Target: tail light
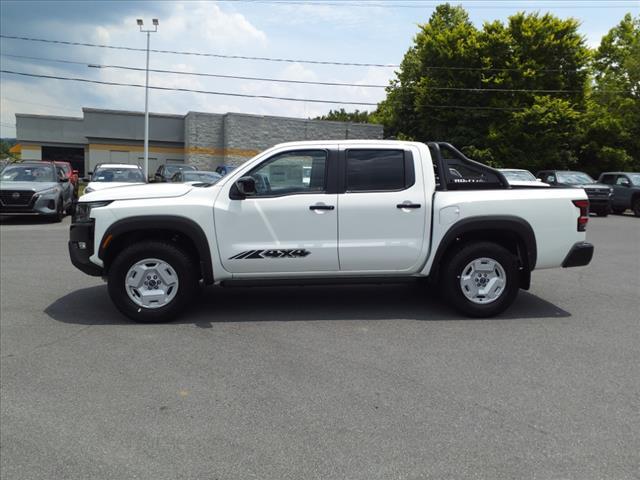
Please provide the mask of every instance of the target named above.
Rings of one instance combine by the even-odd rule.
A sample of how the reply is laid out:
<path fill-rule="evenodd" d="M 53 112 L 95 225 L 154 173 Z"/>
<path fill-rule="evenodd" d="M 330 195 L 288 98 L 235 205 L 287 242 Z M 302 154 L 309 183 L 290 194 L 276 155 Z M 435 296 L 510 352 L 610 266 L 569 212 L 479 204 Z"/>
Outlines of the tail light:
<path fill-rule="evenodd" d="M 586 227 L 589 219 L 589 200 L 573 200 L 572 203 L 580 209 L 580 214 L 577 220 L 577 231 L 582 232 L 586 231 Z"/>

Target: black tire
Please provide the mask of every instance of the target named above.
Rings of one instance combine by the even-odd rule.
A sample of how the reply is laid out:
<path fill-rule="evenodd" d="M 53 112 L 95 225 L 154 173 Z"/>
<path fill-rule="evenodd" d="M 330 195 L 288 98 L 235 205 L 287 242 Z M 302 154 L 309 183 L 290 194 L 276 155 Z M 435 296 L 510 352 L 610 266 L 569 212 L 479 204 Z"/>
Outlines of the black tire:
<path fill-rule="evenodd" d="M 489 242 L 479 242 L 465 245 L 450 254 L 445 261 L 445 266 L 440 277 L 440 282 L 445 298 L 451 306 L 467 316 L 480 318 L 493 316 L 502 312 L 512 304 L 518 294 L 519 288 L 518 262 L 516 257 L 502 246 Z M 463 293 L 460 283 L 460 278 L 466 266 L 475 259 L 484 257 L 491 258 L 502 266 L 506 277 L 506 286 L 495 300 L 489 303 L 481 304 L 472 302 Z"/>
<path fill-rule="evenodd" d="M 56 213 L 51 216 L 50 218 L 52 222 L 56 223 L 60 223 L 63 219 L 65 215 L 64 204 L 63 199 L 59 198 L 56 203 Z"/>
<path fill-rule="evenodd" d="M 612 207 L 612 212 L 619 215 L 624 213 L 626 209 L 627 208 L 619 207 Z"/>
<path fill-rule="evenodd" d="M 609 213 L 609 210 L 607 209 L 605 210 L 600 210 L 595 212 L 598 217 L 607 217 Z"/>
<path fill-rule="evenodd" d="M 633 201 L 632 205 L 632 209 L 634 214 L 636 217 L 640 217 L 640 198 L 635 198 Z"/>
<path fill-rule="evenodd" d="M 173 320 L 187 307 L 196 294 L 198 287 L 198 279 L 196 273 L 198 269 L 196 262 L 180 248 L 170 243 L 151 241 L 131 245 L 118 254 L 110 267 L 108 275 L 108 289 L 110 297 L 116 306 L 124 315 L 137 322 L 148 323 L 165 322 Z M 153 258 L 161 260 L 170 265 L 178 277 L 178 290 L 174 297 L 167 305 L 156 308 L 145 308 L 138 305 L 131 300 L 125 288 L 125 278 L 130 268 L 136 263 L 147 258 Z"/>
<path fill-rule="evenodd" d="M 75 213 L 77 199 L 73 198 L 69 206 L 66 210 L 66 213 L 69 215 L 73 216 Z"/>

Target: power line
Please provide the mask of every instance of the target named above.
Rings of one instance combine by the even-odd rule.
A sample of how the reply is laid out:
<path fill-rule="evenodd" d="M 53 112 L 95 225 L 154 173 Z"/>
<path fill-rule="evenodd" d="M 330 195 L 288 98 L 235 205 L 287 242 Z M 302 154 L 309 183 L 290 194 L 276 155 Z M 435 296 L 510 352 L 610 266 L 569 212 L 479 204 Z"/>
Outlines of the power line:
<path fill-rule="evenodd" d="M 151 49 L 150 52 L 182 55 L 199 56 L 221 58 L 278 62 L 298 63 L 328 65 L 370 67 L 393 68 L 397 68 L 401 65 L 391 64 L 355 63 L 346 62 L 311 60 L 300 60 L 279 58 L 227 55 L 210 53 L 178 51 Z M 80 46 L 111 49 L 131 51 L 136 51 L 147 52 L 143 48 L 98 44 L 47 39 L 19 36 L 0 34 L 0 38 L 4 38 L 25 41 L 37 42 L 75 46 Z M 515 71 L 522 71 L 518 68 L 477 67 L 441 66 L 422 66 L 422 68 L 433 70 L 470 71 L 494 71 L 498 72 Z M 530 69 L 539 72 L 553 72 L 576 73 L 575 71 L 562 69 L 538 68 L 540 69 Z"/>
<path fill-rule="evenodd" d="M 386 88 L 387 85 L 365 84 L 361 84 L 337 82 L 311 81 L 300 80 L 280 79 L 260 77 L 204 73 L 159 69 L 149 69 L 149 72 L 169 74 L 175 74 L 191 76 L 210 77 L 232 79 L 281 83 L 318 85 L 327 86 L 355 87 L 372 88 Z M 0 54 L 0 56 L 7 57 L 32 60 L 53 62 L 67 64 L 81 65 L 90 67 L 128 70 L 145 72 L 145 68 L 120 65 L 99 64 L 68 60 L 37 57 L 8 54 Z"/>
<path fill-rule="evenodd" d="M 287 101 L 316 103 L 333 104 L 377 106 L 377 103 L 357 102 L 351 101 L 311 99 L 265 95 L 256 95 L 202 90 L 181 88 L 175 88 L 149 85 L 148 88 L 156 90 L 185 92 L 224 96 L 263 99 L 282 100 Z M 39 78 L 55 79 L 60 80 L 116 86 L 124 86 L 141 88 L 145 88 L 144 84 L 123 83 L 93 80 L 84 78 L 64 77 L 49 75 L 10 71 L 2 69 L 0 73 Z"/>
<path fill-rule="evenodd" d="M 150 72 L 168 74 L 173 74 L 191 76 L 209 77 L 255 81 L 296 84 L 303 84 L 327 86 L 353 87 L 374 88 L 385 88 L 389 85 L 363 84 L 336 82 L 294 80 L 232 75 L 181 71 L 160 69 L 149 69 Z M 430 90 L 445 91 L 462 91 L 483 93 L 486 92 L 496 92 L 515 93 L 519 92 L 538 93 L 577 93 L 582 90 L 552 89 L 511 89 L 489 88 L 453 87 L 426 87 Z M 115 65 L 91 63 L 69 60 L 7 54 L 0 54 L 0 56 L 13 58 L 52 62 L 66 64 L 79 65 L 98 68 L 106 68 L 127 70 L 144 72 L 145 68 L 120 65 Z"/>
<path fill-rule="evenodd" d="M 219 2 L 223 1 L 230 3 L 243 3 L 286 6 L 288 5 L 311 6 L 333 6 L 363 8 L 417 9 L 434 8 L 443 2 L 441 1 L 411 4 L 404 4 L 392 2 L 385 3 L 379 2 L 374 2 L 354 3 L 343 0 L 341 2 L 331 1 L 324 2 L 318 1 L 309 2 L 298 0 L 287 0 L 283 1 L 273 0 L 216 0 Z M 578 1 L 569 2 L 573 4 L 541 3 L 546 8 L 562 9 L 571 8 L 605 9 L 606 8 L 631 8 L 636 6 L 633 2 L 629 3 L 624 3 L 620 0 L 614 4 L 603 2 L 596 4 L 590 2 L 584 3 Z M 512 9 L 516 8 L 523 9 L 534 9 L 538 10 L 541 6 L 529 5 L 521 5 L 514 2 L 499 2 L 492 4 L 479 4 L 466 1 L 463 5 L 465 9 Z"/>
<path fill-rule="evenodd" d="M 377 106 L 378 103 L 346 101 L 296 98 L 265 95 L 255 95 L 190 89 L 155 86 L 150 85 L 148 88 L 157 90 L 195 93 L 248 98 L 267 99 L 302 102 L 332 104 Z M 6 70 L 0 70 L 1 73 L 30 77 L 50 79 L 116 86 L 123 86 L 130 87 L 145 88 L 145 85 L 140 84 L 109 82 L 80 78 L 64 77 L 40 74 L 35 74 L 23 72 L 18 72 Z M 499 110 L 514 111 L 523 110 L 526 108 L 514 107 L 468 106 L 456 105 L 437 105 L 425 104 L 421 107 L 433 108 L 454 109 L 483 110 Z"/>
<path fill-rule="evenodd" d="M 149 52 L 158 53 L 208 57 L 234 59 L 291 63 L 348 66 L 367 67 L 396 68 L 400 65 L 388 64 L 364 63 L 347 62 L 327 61 L 298 59 L 278 58 L 219 54 L 215 53 L 196 52 L 150 49 Z M 141 48 L 90 43 L 65 41 L 0 34 L 0 38 L 46 43 L 111 49 L 146 52 L 146 49 Z"/>

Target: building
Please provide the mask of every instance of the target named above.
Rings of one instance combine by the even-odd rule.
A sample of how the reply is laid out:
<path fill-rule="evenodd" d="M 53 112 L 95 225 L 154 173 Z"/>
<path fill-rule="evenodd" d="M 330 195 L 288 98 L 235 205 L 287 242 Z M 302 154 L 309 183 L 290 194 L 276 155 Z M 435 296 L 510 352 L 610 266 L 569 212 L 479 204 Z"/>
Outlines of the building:
<path fill-rule="evenodd" d="M 381 139 L 383 134 L 381 125 L 326 121 L 232 113 L 220 114 L 190 112 L 185 115 L 161 114 L 150 113 L 149 144 L 149 173 L 154 172 L 160 164 L 181 163 L 193 164 L 203 170 L 213 170 L 219 165 L 237 165 L 276 144 L 288 141 L 306 140 Z M 17 141 L 21 144 L 22 160 L 68 160 L 83 176 L 99 163 L 110 162 L 142 164 L 144 160 L 144 114 L 140 112 L 83 108 L 83 118 L 25 114 L 16 114 Z"/>

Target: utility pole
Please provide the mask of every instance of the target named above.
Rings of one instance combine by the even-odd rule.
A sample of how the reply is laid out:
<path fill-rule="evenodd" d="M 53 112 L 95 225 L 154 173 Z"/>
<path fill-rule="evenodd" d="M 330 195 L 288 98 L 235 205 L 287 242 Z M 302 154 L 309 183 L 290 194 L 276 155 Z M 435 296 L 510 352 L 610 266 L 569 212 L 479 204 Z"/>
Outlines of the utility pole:
<path fill-rule="evenodd" d="M 146 47 L 146 68 L 145 97 L 145 114 L 144 137 L 144 167 L 143 169 L 145 177 L 148 182 L 149 174 L 148 168 L 149 132 L 149 113 L 148 106 L 149 84 L 149 65 L 150 43 L 150 33 L 157 32 L 159 23 L 157 19 L 153 19 L 151 23 L 155 26 L 153 30 L 147 29 L 143 29 L 143 19 L 137 19 L 137 24 L 140 28 L 140 32 L 146 33 L 147 38 Z"/>

